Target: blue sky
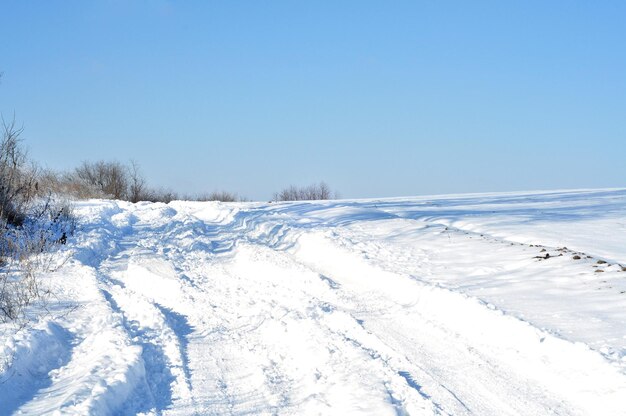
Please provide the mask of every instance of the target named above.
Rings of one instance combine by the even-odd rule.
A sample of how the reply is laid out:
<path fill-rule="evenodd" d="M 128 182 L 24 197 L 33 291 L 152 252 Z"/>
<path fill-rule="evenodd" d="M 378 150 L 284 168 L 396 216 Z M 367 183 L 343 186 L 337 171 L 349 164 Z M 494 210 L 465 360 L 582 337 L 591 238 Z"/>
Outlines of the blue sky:
<path fill-rule="evenodd" d="M 5 1 L 1 2 L 0 49 L 0 110 L 6 118 L 14 117 L 25 126 L 24 138 L 33 158 L 49 168 L 70 169 L 83 160 L 138 160 L 151 184 L 190 193 L 225 189 L 253 199 L 268 199 L 274 191 L 290 184 L 303 185 L 323 179 L 345 197 L 379 197 L 442 193 L 626 186 L 626 1 L 537 1 L 351 1 L 329 2 L 259 1 L 118 1 Z"/>

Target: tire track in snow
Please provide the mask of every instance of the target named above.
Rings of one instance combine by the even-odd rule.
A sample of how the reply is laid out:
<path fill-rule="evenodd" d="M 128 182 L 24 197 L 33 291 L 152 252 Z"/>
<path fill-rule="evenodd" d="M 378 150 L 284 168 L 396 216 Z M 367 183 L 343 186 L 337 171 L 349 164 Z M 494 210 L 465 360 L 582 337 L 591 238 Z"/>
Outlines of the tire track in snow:
<path fill-rule="evenodd" d="M 178 281 L 178 284 L 176 288 L 170 285 L 169 289 L 175 289 L 173 294 L 171 290 L 166 293 L 156 293 L 159 291 L 146 291 L 144 287 L 143 289 L 136 279 L 131 278 L 131 275 L 135 273 L 141 272 L 143 281 L 154 280 L 157 276 L 153 273 L 139 270 L 135 267 L 126 265 L 126 267 L 116 267 L 119 269 L 127 269 L 122 271 L 119 273 L 105 273 L 109 276 L 115 275 L 115 279 L 108 277 L 108 281 L 115 283 L 118 281 L 125 283 L 123 290 L 132 293 L 132 297 L 136 299 L 137 297 L 147 299 L 154 304 L 159 306 L 164 315 L 169 318 L 170 321 L 177 321 L 169 324 L 172 326 L 180 325 L 180 317 L 184 316 L 174 311 L 174 307 L 187 306 L 187 309 L 192 309 L 196 305 L 191 305 L 193 299 L 198 297 L 200 290 L 200 285 L 194 282 L 191 288 L 194 290 L 189 291 L 182 282 L 184 283 L 189 278 Z M 255 411 L 263 409 L 259 405 L 265 405 L 264 397 L 252 395 L 245 393 L 233 399 L 231 392 L 229 392 L 231 398 L 227 400 L 231 409 L 231 413 L 235 413 L 237 409 L 236 406 L 243 404 L 245 412 L 251 409 Z M 148 241 L 153 232 L 149 226 L 132 237 L 136 242 L 141 241 L 141 244 L 145 247 L 147 246 L 151 248 L 154 241 Z M 217 402 L 217 408 L 210 403 L 208 407 L 203 404 L 195 405 L 193 403 L 187 407 L 189 410 L 201 408 L 203 414 L 207 411 L 210 413 L 222 414 L 224 409 Z M 198 345 L 193 342 L 185 343 L 190 357 L 197 357 L 194 353 L 197 349 Z M 197 241 L 198 240 L 197 235 L 193 235 L 197 232 L 197 227 L 194 227 L 191 231 L 192 238 Z M 185 364 L 183 368 L 187 376 L 191 376 L 191 371 Z M 201 249 L 205 249 L 208 247 L 219 248 L 220 246 L 216 244 L 212 244 L 201 247 Z M 182 299 L 190 305 L 176 305 L 176 302 Z M 218 383 L 221 387 L 223 391 L 227 383 L 223 382 L 223 377 Z M 167 252 L 173 252 L 170 247 L 157 247 Z M 183 230 L 169 230 L 174 234 L 178 234 L 180 237 L 180 231 L 185 232 L 183 226 Z M 136 255 L 130 255 L 127 257 L 131 260 L 137 261 L 138 256 Z M 192 365 L 197 363 L 198 361 L 202 364 L 207 364 L 201 359 L 197 360 L 193 360 Z M 274 379 L 273 385 L 278 376 L 275 374 L 267 377 Z M 198 250 L 198 245 L 196 244 L 190 247 L 192 251 L 194 250 Z M 171 276 L 166 276 L 163 278 L 172 277 L 173 280 L 177 278 L 177 274 L 172 274 Z M 137 223 L 136 230 L 141 230 L 142 225 Z M 185 323 L 185 331 L 189 332 L 190 327 Z M 232 369 L 228 371 L 229 375 L 233 375 L 235 370 Z M 131 246 L 134 245 L 127 240 L 126 245 Z M 200 229 L 205 231 L 211 227 L 205 227 Z M 203 353 L 207 354 L 206 348 L 203 348 Z M 206 346 L 201 341 L 200 345 Z M 183 364 L 188 360 L 183 359 Z M 193 385 L 193 379 L 189 382 Z M 243 367 L 245 366 L 236 366 L 236 368 Z M 146 309 L 145 305 L 144 307 L 138 309 Z M 146 235 L 141 235 L 145 231 Z M 132 290 L 128 288 L 132 285 Z M 180 334 L 181 331 L 175 331 Z M 255 405 L 253 402 L 259 402 Z M 192 223 L 194 226 L 198 224 Z M 150 261 L 148 258 L 148 266 Z M 244 396 L 244 400 L 240 399 Z M 212 408 L 215 412 L 211 412 Z M 157 281 L 157 288 L 159 284 Z M 189 283 L 193 282 L 188 280 Z M 202 322 L 201 318 L 199 321 Z M 183 350 L 185 346 L 183 345 Z"/>
<path fill-rule="evenodd" d="M 142 357 L 145 370 L 146 384 L 150 392 L 151 400 L 147 403 L 142 398 L 144 394 L 141 388 L 135 392 L 134 408 L 127 408 L 128 411 L 144 412 L 152 410 L 159 414 L 176 404 L 176 401 L 194 401 L 191 392 L 190 372 L 188 366 L 186 337 L 192 332 L 184 316 L 154 301 L 133 287 L 129 288 L 127 284 L 130 263 L 137 257 L 142 258 L 146 256 L 146 250 L 137 250 L 133 237 L 128 237 L 122 242 L 128 249 L 103 262 L 100 268 L 100 280 L 102 284 L 102 290 L 113 310 L 121 314 L 125 328 L 134 343 L 142 347 Z"/>
<path fill-rule="evenodd" d="M 244 230 L 239 238 L 243 239 L 249 243 L 260 247 L 274 249 L 273 253 L 278 256 L 285 256 L 284 250 L 293 246 L 297 237 L 300 233 L 296 231 L 295 236 L 290 232 L 289 228 L 282 225 L 275 225 L 271 224 L 262 224 L 260 231 L 250 230 Z M 372 360 L 381 360 L 381 355 L 365 347 L 357 341 L 347 336 L 341 331 L 337 331 L 327 328 L 333 335 L 338 335 L 343 342 L 349 344 L 362 351 Z M 389 375 L 384 383 L 386 385 L 395 384 L 390 380 L 395 377 L 396 379 L 401 378 L 406 381 L 401 370 L 393 369 L 389 367 L 387 360 L 382 360 L 382 365 L 389 368 L 386 369 Z M 332 289 L 338 289 L 342 286 L 334 280 L 323 274 L 318 274 L 319 278 L 327 284 Z M 395 398 L 392 393 L 389 393 L 390 400 L 397 408 L 398 414 L 403 414 L 404 410 L 402 405 L 403 401 Z M 432 398 L 419 389 L 415 389 L 413 385 L 406 383 L 406 386 L 416 391 L 419 396 L 432 402 Z M 354 320 L 362 329 L 362 321 L 349 314 L 351 320 Z M 329 312 L 331 308 L 323 305 L 328 305 L 325 301 L 320 308 L 324 311 Z M 442 410 L 441 406 L 433 402 L 434 408 L 430 411 L 435 411 L 434 409 Z M 245 225 L 257 226 L 251 221 L 241 221 Z M 251 231 L 252 238 L 246 235 Z M 289 261 L 293 262 L 292 257 L 289 256 Z M 285 244 L 285 240 L 292 241 Z M 462 401 L 461 406 L 466 408 Z M 395 385 L 399 384 L 396 380 Z"/>
<path fill-rule="evenodd" d="M 309 326 L 308 331 L 324 332 L 316 335 L 308 334 L 306 339 L 317 340 L 333 339 L 332 347 L 328 346 L 323 348 L 332 351 L 327 359 L 337 360 L 332 355 L 348 354 L 354 358 L 334 361 L 332 370 L 324 369 L 323 373 L 337 372 L 341 367 L 346 381 L 355 370 L 345 364 L 362 362 L 363 369 L 371 370 L 371 357 L 342 334 L 319 327 L 318 317 L 308 319 L 300 304 L 293 301 L 294 297 L 306 305 L 311 295 L 305 293 L 301 295 L 287 291 L 283 296 L 290 301 L 284 306 L 279 306 L 282 298 L 278 295 L 285 281 L 271 282 L 273 276 L 292 272 L 291 268 L 298 270 L 298 266 L 289 257 L 277 256 L 275 251 L 259 245 L 243 245 L 239 242 L 236 250 L 227 258 L 231 262 L 217 283 L 204 291 L 216 290 L 215 299 L 234 299 L 236 304 L 216 307 L 215 312 L 230 310 L 250 310 L 252 305 L 259 309 L 259 314 L 246 317 L 220 316 L 221 320 L 230 323 L 229 327 L 221 331 L 222 339 L 214 341 L 210 355 L 216 357 L 221 376 L 218 384 L 228 398 L 229 407 L 227 412 L 233 414 L 264 411 L 272 413 L 280 409 L 281 413 L 291 413 L 289 403 L 301 409 L 307 401 L 320 404 L 317 397 L 298 398 L 301 389 L 290 390 L 283 386 L 296 384 L 301 375 L 291 375 L 287 369 L 280 370 L 278 363 L 288 361 L 285 355 L 274 359 L 275 352 L 290 353 L 293 348 L 286 349 L 279 343 L 267 343 L 275 337 L 257 335 L 268 330 L 273 331 L 286 325 L 295 327 L 286 333 L 301 331 L 302 320 Z M 383 380 L 373 379 L 381 391 L 381 401 L 393 402 L 393 393 L 389 393 Z M 218 237 L 224 239 L 241 240 L 241 230 L 230 232 L 223 230 Z M 316 371 L 310 371 L 306 376 L 314 375 L 321 384 L 330 377 Z M 258 384 L 253 383 L 255 394 L 251 393 L 240 380 L 256 380 Z M 204 276 L 184 271 L 199 286 Z M 272 302 L 263 301 L 268 294 L 267 284 L 272 284 Z M 222 258 L 212 258 L 219 268 L 223 268 L 225 264 Z M 294 318 L 284 313 L 278 313 L 276 308 L 288 311 L 301 310 L 299 313 L 290 313 Z M 318 274 L 308 273 L 306 278 L 318 282 Z M 286 270 L 285 264 L 271 265 L 271 259 L 278 259 L 280 263 L 288 262 Z M 280 236 L 279 227 L 274 227 L 270 232 Z M 234 348 L 237 352 L 236 357 L 226 353 Z M 328 309 L 323 302 L 318 309 L 323 311 Z M 204 269 L 208 266 L 201 262 L 197 267 Z M 224 342 L 223 346 L 216 347 L 219 341 Z M 264 369 L 261 374 L 257 372 L 258 367 Z M 254 366 L 255 359 L 261 363 Z M 269 267 L 276 267 L 272 270 L 264 270 Z M 265 389 L 267 394 L 258 394 Z M 399 406 L 397 401 L 391 408 Z M 326 288 L 325 283 L 318 288 Z M 363 389 L 357 385 L 353 389 Z M 238 323 L 245 318 L 243 325 Z M 182 271 L 186 267 L 178 266 Z M 336 398 L 332 398 L 337 407 Z M 373 390 L 367 389 L 369 395 Z M 327 381 L 333 385 L 335 381 Z"/>
<path fill-rule="evenodd" d="M 304 337 L 308 340 L 320 343 L 323 348 L 331 352 L 327 359 L 333 363 L 324 365 L 322 372 L 326 374 L 330 372 L 344 375 L 346 381 L 353 380 L 350 376 L 354 371 L 351 365 L 363 367 L 362 377 L 379 386 L 373 392 L 387 384 L 398 385 L 387 379 L 400 379 L 395 371 L 386 368 L 384 362 L 377 357 L 372 357 L 372 353 L 346 334 L 346 325 L 352 330 L 362 330 L 355 320 L 341 312 L 335 312 L 333 305 L 337 303 L 327 285 L 321 280 L 319 275 L 294 262 L 291 257 L 264 247 L 241 245 L 239 255 L 241 264 L 251 264 L 244 271 L 235 270 L 235 274 L 241 275 L 248 271 L 251 283 L 256 276 L 264 276 L 260 284 L 267 284 L 268 277 L 287 273 L 287 279 L 297 281 L 297 286 L 290 285 L 288 280 L 282 281 L 280 285 L 272 286 L 272 298 L 278 302 L 290 300 L 283 308 L 291 312 L 286 320 L 284 314 L 276 313 L 276 319 L 268 319 L 270 325 L 277 325 L 277 321 L 286 321 L 307 326 L 307 331 L 312 332 Z M 315 283 L 319 293 L 298 293 L 297 287 L 305 287 Z M 425 409 L 422 398 L 414 398 L 413 407 Z M 402 402 L 392 394 L 387 401 L 391 402 L 395 400 L 395 406 Z M 338 324 L 326 323 L 329 318 L 332 322 L 339 318 L 339 328 L 332 328 Z M 389 374 L 381 378 L 372 378 L 371 374 Z M 264 349 L 281 350 L 280 345 L 275 345 Z M 336 360 L 335 356 L 351 356 L 343 360 Z M 306 341 L 299 348 L 311 348 Z M 385 391 L 381 390 L 381 397 L 389 397 Z M 248 258 L 249 256 L 262 258 L 257 260 Z M 431 415 L 435 411 L 430 409 L 427 413 Z M 320 355 L 319 351 L 310 355 Z M 308 305 L 302 310 L 302 304 Z M 286 291 L 281 297 L 281 291 Z M 267 293 L 266 289 L 260 293 Z M 360 387 L 353 386 L 355 390 Z M 300 279 L 306 279 L 305 283 Z"/>

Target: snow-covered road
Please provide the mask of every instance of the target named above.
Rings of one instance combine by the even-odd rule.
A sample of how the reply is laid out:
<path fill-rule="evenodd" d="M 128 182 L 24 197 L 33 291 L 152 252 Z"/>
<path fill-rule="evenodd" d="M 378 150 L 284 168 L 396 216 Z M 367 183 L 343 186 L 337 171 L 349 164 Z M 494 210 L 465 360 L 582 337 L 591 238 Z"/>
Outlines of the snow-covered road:
<path fill-rule="evenodd" d="M 62 269 L 47 278 L 56 289 L 59 310 L 32 327 L 11 335 L 5 328 L 0 373 L 0 414 L 211 414 L 534 415 L 626 415 L 626 267 L 626 190 L 456 196 L 279 204 L 174 202 L 169 205 L 99 201 L 78 203 L 82 229 L 67 247 L 72 257 Z"/>

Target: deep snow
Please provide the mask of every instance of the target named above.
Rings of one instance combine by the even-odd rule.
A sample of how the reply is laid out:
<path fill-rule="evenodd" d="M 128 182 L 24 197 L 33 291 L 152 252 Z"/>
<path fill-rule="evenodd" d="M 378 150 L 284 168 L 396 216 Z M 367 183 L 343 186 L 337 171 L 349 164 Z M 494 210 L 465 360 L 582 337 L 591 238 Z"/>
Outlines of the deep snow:
<path fill-rule="evenodd" d="M 605 415 L 626 415 L 626 270 L 626 190 L 585 190 L 573 191 L 469 195 L 348 201 L 231 204 L 187 202 L 162 204 L 91 201 L 77 203 L 82 227 L 58 256 L 71 256 L 63 268 L 43 279 L 56 290 L 51 314 L 17 334 L 11 326 L 0 327 L 0 414 L 300 414 Z"/>

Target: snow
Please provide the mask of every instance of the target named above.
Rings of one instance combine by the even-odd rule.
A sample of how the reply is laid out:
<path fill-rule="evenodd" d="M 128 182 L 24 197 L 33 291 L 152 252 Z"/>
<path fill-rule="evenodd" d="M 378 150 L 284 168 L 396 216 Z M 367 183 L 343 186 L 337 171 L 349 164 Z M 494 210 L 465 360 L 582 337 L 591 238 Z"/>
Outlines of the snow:
<path fill-rule="evenodd" d="M 284 203 L 231 203 L 174 201 L 168 205 L 94 200 L 76 203 L 82 225 L 59 254 L 70 258 L 61 269 L 42 278 L 56 291 L 51 311 L 32 326 L 17 331 L 8 324 L 0 328 L 0 414 L 107 414 L 184 415 L 188 414 L 383 415 L 622 415 L 626 413 L 626 270 L 626 190 L 581 190 L 366 200 Z"/>

